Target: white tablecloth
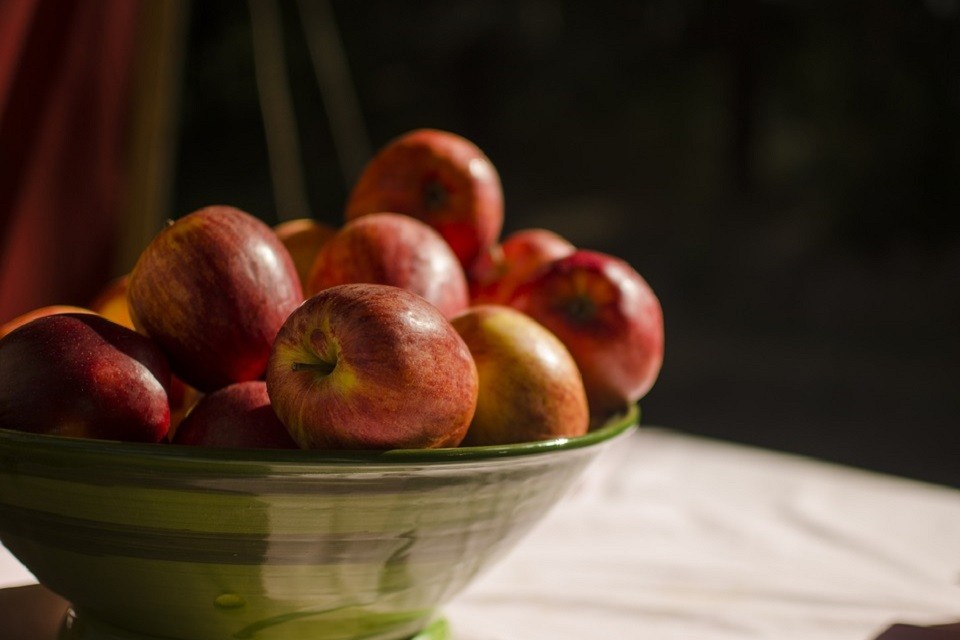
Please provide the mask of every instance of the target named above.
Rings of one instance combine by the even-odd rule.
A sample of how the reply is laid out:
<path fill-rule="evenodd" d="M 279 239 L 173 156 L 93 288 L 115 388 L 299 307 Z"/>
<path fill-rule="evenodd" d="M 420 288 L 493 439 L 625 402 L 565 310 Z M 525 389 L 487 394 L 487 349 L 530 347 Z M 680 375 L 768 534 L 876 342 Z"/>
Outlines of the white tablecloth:
<path fill-rule="evenodd" d="M 600 458 L 569 495 L 521 544 L 444 610 L 458 640 L 719 640 L 753 638 L 784 640 L 870 640 L 892 623 L 935 624 L 960 620 L 960 491 L 657 429 L 645 428 Z M 0 548 L 0 587 L 31 583 L 33 577 Z"/>

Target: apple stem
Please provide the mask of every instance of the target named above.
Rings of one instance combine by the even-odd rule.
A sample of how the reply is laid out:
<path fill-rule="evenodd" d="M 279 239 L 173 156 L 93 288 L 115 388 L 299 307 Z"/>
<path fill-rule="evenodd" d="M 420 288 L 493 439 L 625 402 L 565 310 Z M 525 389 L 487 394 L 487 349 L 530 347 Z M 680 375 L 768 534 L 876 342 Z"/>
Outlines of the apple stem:
<path fill-rule="evenodd" d="M 437 179 L 431 179 L 424 184 L 422 190 L 422 195 L 425 206 L 428 211 L 434 211 L 442 208 L 446 205 L 448 198 L 448 194 L 446 189 L 442 183 Z"/>
<path fill-rule="evenodd" d="M 325 375 L 329 374 L 336 368 L 336 362 L 331 363 L 323 361 L 319 361 L 317 362 L 294 362 L 292 365 L 292 370 L 294 371 L 311 370 L 319 372 Z"/>
<path fill-rule="evenodd" d="M 596 313 L 596 306 L 594 302 L 586 296 L 581 295 L 573 298 L 568 302 L 566 309 L 568 314 L 574 321 L 583 323 L 592 320 Z"/>

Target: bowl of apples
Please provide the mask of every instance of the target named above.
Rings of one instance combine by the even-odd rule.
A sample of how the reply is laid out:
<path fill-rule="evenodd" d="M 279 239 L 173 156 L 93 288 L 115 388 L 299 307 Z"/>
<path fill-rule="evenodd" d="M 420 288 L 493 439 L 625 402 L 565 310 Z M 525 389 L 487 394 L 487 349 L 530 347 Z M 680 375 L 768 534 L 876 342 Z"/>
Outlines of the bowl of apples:
<path fill-rule="evenodd" d="M 532 528 L 600 454 L 629 435 L 639 424 L 638 400 L 653 386 L 663 358 L 663 323 L 659 303 L 645 280 L 624 260 L 579 248 L 546 230 L 525 230 L 500 239 L 503 213 L 499 179 L 488 158 L 472 143 L 447 131 L 421 130 L 398 137 L 374 156 L 351 193 L 342 227 L 326 230 L 311 222 L 270 227 L 255 216 L 228 206 L 208 206 L 168 223 L 145 248 L 134 267 L 87 306 L 53 305 L 0 325 L 0 542 L 46 586 L 72 603 L 62 625 L 60 640 L 435 640 L 452 637 L 442 617 L 442 607 Z"/>
<path fill-rule="evenodd" d="M 375 452 L 309 453 L 297 450 L 235 450 L 201 447 L 167 447 L 2 431 L 0 439 L 0 540 L 44 585 L 72 603 L 61 637 L 88 640 L 232 640 L 236 639 L 321 640 L 371 638 L 447 638 L 441 607 L 505 552 L 543 516 L 598 453 L 630 432 L 636 414 L 625 414 L 585 436 L 524 444 Z"/>

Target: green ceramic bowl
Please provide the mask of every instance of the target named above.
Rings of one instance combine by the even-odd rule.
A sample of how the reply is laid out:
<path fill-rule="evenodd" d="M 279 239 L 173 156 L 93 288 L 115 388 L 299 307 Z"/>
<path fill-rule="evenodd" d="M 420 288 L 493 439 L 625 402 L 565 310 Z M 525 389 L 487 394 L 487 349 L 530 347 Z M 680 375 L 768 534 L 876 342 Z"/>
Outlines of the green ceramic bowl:
<path fill-rule="evenodd" d="M 582 437 L 506 446 L 378 452 L 239 451 L 73 439 L 0 430 L 0 541 L 46 586 L 71 602 L 77 614 L 66 621 L 62 637 L 80 640 L 122 639 L 207 640 L 384 640 L 447 636 L 438 610 L 526 533 L 564 493 L 588 462 L 636 426 L 637 409 Z"/>

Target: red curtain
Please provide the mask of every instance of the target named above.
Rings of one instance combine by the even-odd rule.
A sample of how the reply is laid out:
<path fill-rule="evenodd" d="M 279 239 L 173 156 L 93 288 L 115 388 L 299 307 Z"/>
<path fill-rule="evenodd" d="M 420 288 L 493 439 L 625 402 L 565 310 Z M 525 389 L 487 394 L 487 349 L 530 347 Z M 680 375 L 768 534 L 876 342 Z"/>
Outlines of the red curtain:
<path fill-rule="evenodd" d="M 86 305 L 105 282 L 111 278 L 126 179 L 133 78 L 135 71 L 139 2 L 135 0 L 0 0 L 0 323 L 36 307 L 52 304 Z"/>

